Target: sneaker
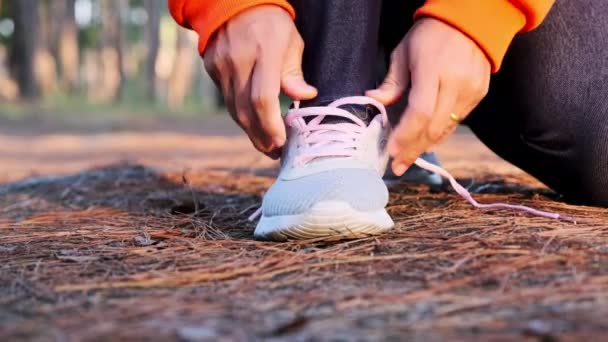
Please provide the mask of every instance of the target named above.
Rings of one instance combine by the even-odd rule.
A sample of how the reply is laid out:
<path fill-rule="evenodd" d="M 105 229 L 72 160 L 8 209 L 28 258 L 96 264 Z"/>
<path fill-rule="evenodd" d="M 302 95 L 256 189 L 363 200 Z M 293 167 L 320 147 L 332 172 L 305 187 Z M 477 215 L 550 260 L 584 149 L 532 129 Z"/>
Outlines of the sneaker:
<path fill-rule="evenodd" d="M 357 238 L 381 233 L 395 226 L 385 208 L 388 201 L 388 190 L 382 179 L 388 160 L 386 145 L 390 131 L 390 126 L 384 106 L 375 100 L 360 95 L 337 100 L 324 107 L 299 108 L 297 103 L 285 118 L 288 129 L 288 141 L 283 150 L 280 172 L 277 180 L 264 196 L 262 207 L 251 218 L 262 215 L 253 235 L 259 239 L 282 241 L 290 239 L 308 239 L 328 237 Z M 445 170 L 439 166 L 422 158 L 418 158 L 415 164 L 422 169 L 445 178 L 456 192 L 474 207 L 481 209 L 505 209 L 521 211 L 537 216 L 577 223 L 574 219 L 557 213 L 539 210 L 527 206 L 504 203 L 480 203 Z M 362 105 L 371 105 L 377 109 L 378 114 L 371 120 L 365 120 L 343 108 L 354 108 Z"/>
<path fill-rule="evenodd" d="M 261 209 L 261 217 L 254 234 L 259 239 L 283 241 L 289 239 L 306 239 L 335 236 L 354 238 L 378 234 L 392 228 L 394 224 L 385 208 L 388 201 L 388 190 L 382 179 L 388 160 L 386 148 L 390 127 L 384 106 L 376 100 L 362 96 L 353 96 L 340 99 L 322 107 L 299 108 L 297 102 L 284 119 L 288 128 L 288 139 L 283 151 L 279 176 L 275 183 L 265 194 Z M 376 114 L 372 119 L 367 109 L 362 116 L 351 110 L 357 106 L 372 106 Z"/>

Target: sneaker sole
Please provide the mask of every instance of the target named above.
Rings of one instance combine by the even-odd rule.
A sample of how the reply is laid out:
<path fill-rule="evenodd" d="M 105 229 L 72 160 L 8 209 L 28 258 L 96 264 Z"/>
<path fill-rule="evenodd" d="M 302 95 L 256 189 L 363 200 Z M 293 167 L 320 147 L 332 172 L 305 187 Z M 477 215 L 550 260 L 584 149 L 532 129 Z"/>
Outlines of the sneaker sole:
<path fill-rule="evenodd" d="M 296 215 L 274 216 L 262 216 L 254 233 L 255 239 L 278 241 L 312 239 L 326 237 L 342 237 L 348 239 L 358 238 L 380 234 L 392 228 L 395 224 L 385 209 L 369 212 L 363 212 L 355 210 L 348 203 L 337 201 L 325 201 L 317 204 L 305 213 Z"/>

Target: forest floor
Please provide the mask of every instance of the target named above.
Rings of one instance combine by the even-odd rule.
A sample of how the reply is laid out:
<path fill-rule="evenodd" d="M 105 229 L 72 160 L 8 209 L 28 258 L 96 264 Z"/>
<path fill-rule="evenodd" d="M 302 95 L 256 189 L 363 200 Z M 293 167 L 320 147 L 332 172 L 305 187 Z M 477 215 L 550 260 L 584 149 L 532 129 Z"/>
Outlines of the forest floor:
<path fill-rule="evenodd" d="M 223 336 L 228 340 L 373 340 L 377 339 L 446 340 L 606 340 L 608 336 L 608 213 L 605 209 L 568 205 L 525 173 L 497 158 L 464 129 L 437 150 L 445 167 L 474 191 L 479 202 L 508 201 L 562 213 L 578 220 L 577 224 L 535 217 L 503 210 L 475 210 L 450 190 L 400 184 L 392 191 L 388 209 L 397 226 L 385 235 L 348 241 L 259 242 L 251 239 L 255 224 L 245 219 L 259 206 L 262 193 L 271 185 L 278 166 L 253 151 L 246 138 L 224 119 L 209 119 L 207 124 L 161 122 L 96 128 L 62 127 L 37 122 L 0 124 L 0 340 L 71 341 L 130 340 L 214 341 Z"/>

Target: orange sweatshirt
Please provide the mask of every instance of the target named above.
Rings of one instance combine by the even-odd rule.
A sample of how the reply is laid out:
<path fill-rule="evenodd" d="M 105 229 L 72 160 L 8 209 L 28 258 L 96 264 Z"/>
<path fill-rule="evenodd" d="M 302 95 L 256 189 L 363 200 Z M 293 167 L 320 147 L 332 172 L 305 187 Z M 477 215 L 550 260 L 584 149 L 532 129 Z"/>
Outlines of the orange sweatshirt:
<path fill-rule="evenodd" d="M 540 24 L 547 14 L 555 0 L 426 0 L 425 4 L 415 12 L 415 17 L 429 16 L 443 21 L 459 30 L 474 40 L 485 53 L 491 63 L 493 72 L 498 71 L 507 49 L 514 37 L 517 33 L 532 30 Z M 213 33 L 232 17 L 245 9 L 264 4 L 273 4 L 281 7 L 288 11 L 292 17 L 296 15 L 291 5 L 285 0 L 168 0 L 170 12 L 176 21 L 182 26 L 195 30 L 199 35 L 199 53 L 203 53 L 209 40 Z"/>

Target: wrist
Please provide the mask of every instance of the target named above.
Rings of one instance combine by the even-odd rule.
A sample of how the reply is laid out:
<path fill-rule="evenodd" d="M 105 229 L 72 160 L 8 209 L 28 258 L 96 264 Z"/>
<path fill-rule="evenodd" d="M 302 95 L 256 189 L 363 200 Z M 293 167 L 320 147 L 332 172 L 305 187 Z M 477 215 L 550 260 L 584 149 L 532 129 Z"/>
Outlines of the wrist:
<path fill-rule="evenodd" d="M 203 6 L 207 3 L 207 8 L 203 9 L 186 9 L 185 12 L 190 13 L 195 13 L 188 20 L 193 30 L 197 32 L 199 36 L 198 50 L 202 56 L 206 48 L 212 35 L 228 21 L 239 14 L 249 9 L 264 5 L 272 5 L 282 9 L 288 13 L 292 19 L 295 18 L 295 12 L 293 8 L 287 1 L 281 0 L 218 0 L 216 1 L 191 1 L 192 6 Z"/>
<path fill-rule="evenodd" d="M 464 0 L 456 2 L 449 0 L 427 0 L 426 4 L 415 13 L 415 18 L 431 17 L 440 20 L 458 30 L 473 40 L 484 53 L 491 64 L 493 72 L 497 72 L 500 68 L 502 61 L 507 50 L 516 33 L 522 30 L 526 22 L 525 15 L 508 1 L 502 0 Z"/>

